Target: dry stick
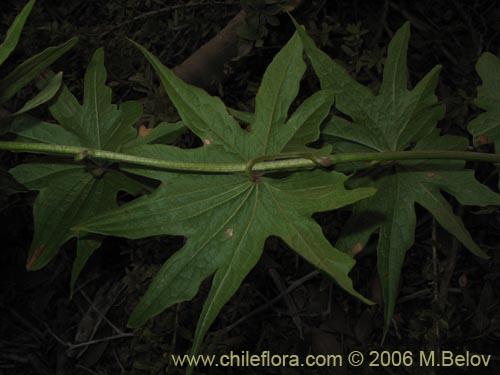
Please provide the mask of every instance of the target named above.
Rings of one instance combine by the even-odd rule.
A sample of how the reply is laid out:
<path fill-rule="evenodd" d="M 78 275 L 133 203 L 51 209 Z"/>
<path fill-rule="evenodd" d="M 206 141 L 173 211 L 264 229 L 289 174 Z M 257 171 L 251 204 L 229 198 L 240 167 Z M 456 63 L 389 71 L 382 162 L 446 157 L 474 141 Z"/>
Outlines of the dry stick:
<path fill-rule="evenodd" d="M 377 46 L 377 45 L 379 41 L 386 26 L 387 28 L 387 20 L 390 0 L 384 0 L 384 4 L 382 9 L 381 16 L 379 22 L 379 26 L 370 43 L 372 48 L 373 47 Z"/>
<path fill-rule="evenodd" d="M 171 344 L 171 352 L 175 352 L 175 351 L 177 344 L 177 340 L 179 328 L 179 317 L 180 313 L 181 303 L 177 303 L 175 310 L 174 326 L 174 330 L 172 335 Z M 168 371 L 171 367 L 173 365 L 173 361 L 169 361 L 167 367 L 166 371 L 168 374 Z"/>
<path fill-rule="evenodd" d="M 120 368 L 121 372 L 121 374 L 125 373 L 125 368 L 120 359 L 118 354 L 115 347 L 114 349 L 113 347 L 113 353 L 115 360 Z"/>
<path fill-rule="evenodd" d="M 115 26 L 110 30 L 105 33 L 108 33 L 118 28 L 120 28 L 136 21 L 147 18 L 156 16 L 160 14 L 185 8 L 190 8 L 212 6 L 234 6 L 239 5 L 239 2 L 234 2 L 230 3 L 224 2 L 211 2 L 209 3 L 205 2 L 203 3 L 195 3 L 179 4 L 165 7 L 155 10 L 143 13 L 139 15 L 129 19 Z"/>
<path fill-rule="evenodd" d="M 17 326 L 17 328 L 30 335 L 36 339 L 36 341 L 40 342 L 42 337 L 44 336 L 42 332 L 33 324 L 29 320 L 25 318 L 19 313 L 14 309 L 11 309 L 10 313 L 18 320 L 17 324 L 13 323 Z M 29 329 L 27 331 L 21 328 L 20 326 L 24 325 L 24 326 Z"/>
<path fill-rule="evenodd" d="M 400 340 L 402 339 L 402 337 L 399 331 L 399 328 L 397 322 L 395 318 L 392 318 L 391 321 L 394 327 L 394 333 L 395 333 L 397 338 Z M 385 339 L 385 337 L 382 341 L 382 345 Z"/>
<path fill-rule="evenodd" d="M 76 364 L 75 367 L 79 368 L 85 371 L 86 371 L 92 375 L 100 375 L 100 374 L 87 367 L 80 364 Z"/>
<path fill-rule="evenodd" d="M 97 308 L 92 300 L 85 294 L 83 290 L 80 291 L 82 292 L 80 292 L 89 305 L 91 309 L 92 309 L 98 314 L 100 318 L 106 322 L 109 326 L 119 334 L 124 334 L 124 332 L 120 329 L 107 318 L 104 313 Z M 120 294 L 125 288 L 125 286 L 123 286 L 122 291 L 121 289 Z"/>
<path fill-rule="evenodd" d="M 440 297 L 441 309 L 444 310 L 447 300 L 450 289 L 451 280 L 456 266 L 457 257 L 459 245 L 457 239 L 453 237 L 452 240 L 451 250 L 448 258 L 448 262 L 440 287 Z"/>
<path fill-rule="evenodd" d="M 433 261 L 433 304 L 436 305 L 439 303 L 439 275 L 438 270 L 437 247 L 437 227 L 435 217 L 432 218 L 431 233 L 432 261 Z M 434 329 L 436 337 L 436 345 L 439 341 L 440 337 L 440 331 L 439 327 L 440 315 L 436 316 L 434 313 L 433 319 Z M 436 349 L 439 353 L 439 345 L 437 345 Z"/>
<path fill-rule="evenodd" d="M 284 299 L 293 321 L 297 328 L 299 335 L 300 339 L 304 338 L 302 323 L 298 313 L 298 310 L 293 299 L 290 297 L 289 293 L 285 293 L 286 291 L 285 285 L 280 275 L 277 270 L 273 267 L 269 267 L 268 272 L 274 283 L 280 292 L 285 294 Z"/>
<path fill-rule="evenodd" d="M 78 342 L 82 339 L 86 341 L 92 340 L 95 336 L 103 320 L 114 330 L 121 335 L 125 334 L 118 327 L 114 325 L 96 305 L 99 297 L 98 296 L 95 303 L 89 298 L 83 290 L 79 291 L 90 306 L 89 312 L 91 310 L 95 311 L 98 315 L 99 319 L 95 321 L 93 319 L 92 324 L 93 324 L 91 332 L 85 332 L 84 337 L 81 337 L 81 333 L 80 328 L 77 332 L 75 339 L 76 342 Z M 117 295 L 112 298 L 113 303 L 119 295 L 123 290 L 125 286 L 119 285 L 120 289 Z M 85 346 L 77 355 L 78 359 L 85 352 L 87 348 Z M 113 286 L 107 290 L 106 296 L 110 295 L 110 292 L 114 290 L 114 286 Z M 84 322 L 88 317 L 87 312 L 83 317 L 82 322 Z M 110 307 L 103 306 L 103 309 L 109 310 Z M 106 301 L 107 305 L 110 302 Z M 106 299 L 104 295 L 102 298 Z"/>
<path fill-rule="evenodd" d="M 46 323 L 45 325 L 48 333 L 62 345 L 68 348 L 68 350 L 73 350 L 81 347 L 85 347 L 91 345 L 103 342 L 119 339 L 128 337 L 132 337 L 136 334 L 132 333 L 124 333 L 110 336 L 99 339 L 96 339 L 81 343 L 75 344 L 69 342 L 65 342 L 54 333 Z"/>
<path fill-rule="evenodd" d="M 295 281 L 287 288 L 277 296 L 272 299 L 265 304 L 254 310 L 241 318 L 234 323 L 230 325 L 224 329 L 225 333 L 230 331 L 248 319 L 261 312 L 265 310 L 280 300 L 295 289 L 320 274 L 320 270 L 315 270 Z"/>
<path fill-rule="evenodd" d="M 432 31 L 437 30 L 437 26 L 427 19 L 428 20 L 424 20 L 416 15 L 405 9 L 400 8 L 395 2 L 391 2 L 390 5 L 393 8 L 397 10 L 407 19 L 411 22 L 412 26 L 419 30 L 425 31 L 432 30 Z M 440 49 L 444 56 L 455 66 L 459 65 L 457 59 L 450 50 L 443 45 L 440 45 Z"/>
<path fill-rule="evenodd" d="M 424 290 L 420 290 L 408 295 L 402 297 L 398 299 L 397 304 L 402 304 L 411 301 L 415 299 L 427 297 L 431 292 L 431 290 L 429 289 L 422 289 Z"/>
<path fill-rule="evenodd" d="M 397 301 L 397 304 L 401 304 L 412 301 L 416 299 L 422 298 L 426 298 L 432 294 L 432 290 L 429 288 L 427 288 L 402 297 Z M 457 288 L 448 288 L 447 291 L 449 293 L 458 294 L 462 294 L 463 292 L 461 289 Z"/>

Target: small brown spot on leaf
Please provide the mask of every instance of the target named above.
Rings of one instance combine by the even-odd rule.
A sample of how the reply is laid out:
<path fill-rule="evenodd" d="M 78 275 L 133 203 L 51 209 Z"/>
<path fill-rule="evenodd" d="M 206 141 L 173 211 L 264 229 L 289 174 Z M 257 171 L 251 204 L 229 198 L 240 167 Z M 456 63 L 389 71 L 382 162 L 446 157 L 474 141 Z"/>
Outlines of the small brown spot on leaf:
<path fill-rule="evenodd" d="M 145 124 L 141 124 L 138 131 L 138 135 L 140 138 L 144 138 L 148 136 L 151 133 L 152 129 L 153 128 L 148 128 Z"/>
<path fill-rule="evenodd" d="M 212 143 L 210 139 L 204 139 L 203 142 L 205 145 L 210 145 Z"/>
<path fill-rule="evenodd" d="M 487 136 L 483 135 L 482 135 L 478 137 L 477 141 L 479 145 L 483 145 L 491 143 Z"/>
<path fill-rule="evenodd" d="M 26 265 L 26 269 L 29 271 L 32 269 L 33 265 L 35 262 L 39 257 L 43 251 L 46 245 L 47 244 L 42 244 L 36 248 L 28 260 Z"/>
<path fill-rule="evenodd" d="M 437 174 L 434 172 L 427 172 L 426 175 L 427 177 L 431 177 L 431 178 L 435 176 Z"/>
<path fill-rule="evenodd" d="M 228 228 L 226 231 L 226 235 L 231 238 L 232 237 L 233 237 L 234 232 L 233 228 Z"/>
<path fill-rule="evenodd" d="M 358 242 L 353 245 L 352 250 L 353 254 L 356 255 L 363 250 L 364 246 L 359 242 Z"/>

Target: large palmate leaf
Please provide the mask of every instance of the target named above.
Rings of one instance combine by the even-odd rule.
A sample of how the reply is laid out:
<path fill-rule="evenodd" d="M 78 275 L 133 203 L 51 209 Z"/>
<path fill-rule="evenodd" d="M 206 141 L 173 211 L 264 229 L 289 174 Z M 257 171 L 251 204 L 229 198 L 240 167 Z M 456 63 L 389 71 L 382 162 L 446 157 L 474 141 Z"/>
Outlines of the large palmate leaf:
<path fill-rule="evenodd" d="M 135 195 L 142 190 L 142 186 L 122 173 L 112 169 L 105 163 L 99 164 L 84 160 L 81 164 L 47 163 L 23 164 L 10 171 L 16 179 L 30 189 L 39 191 L 34 206 L 34 218 L 35 232 L 27 268 L 39 269 L 48 263 L 57 253 L 61 245 L 76 235 L 69 229 L 83 219 L 116 207 L 116 196 L 119 191 L 126 191 Z M 133 139 L 136 135 L 133 125 L 142 114 L 142 106 L 137 102 L 126 102 L 119 107 L 111 103 L 111 89 L 105 86 L 106 76 L 103 50 L 98 50 L 94 55 L 85 74 L 84 99 L 82 106 L 66 87 L 62 88 L 56 99 L 49 107 L 51 113 L 59 124 L 50 124 L 25 115 L 14 121 L 10 130 L 18 135 L 18 139 L 25 141 L 103 149 L 114 151 L 120 150 L 121 145 Z M 80 247 L 88 248 L 86 239 L 80 239 L 77 263 L 86 258 L 90 251 L 80 251 Z M 83 264 L 76 264 L 76 270 L 80 269 Z"/>
<path fill-rule="evenodd" d="M 173 304 L 193 298 L 203 280 L 214 274 L 211 290 L 200 317 L 193 347 L 194 352 L 198 351 L 202 339 L 221 308 L 235 292 L 245 277 L 260 258 L 266 238 L 273 235 L 281 238 L 293 249 L 307 260 L 333 277 L 340 286 L 352 294 L 362 298 L 354 289 L 348 275 L 355 262 L 351 257 L 333 248 L 323 236 L 321 228 L 310 216 L 315 212 L 330 210 L 350 204 L 373 194 L 372 188 L 347 190 L 343 187 L 347 177 L 337 172 L 303 171 L 281 179 L 257 175 L 252 179 L 245 175 L 222 175 L 178 174 L 144 169 L 137 167 L 128 170 L 163 181 L 160 188 L 152 194 L 138 199 L 112 212 L 95 217 L 79 226 L 78 230 L 136 238 L 164 234 L 184 236 L 188 238 L 186 245 L 166 262 L 130 318 L 129 325 L 136 327 Z M 307 99 L 287 121 L 288 110 L 297 93 L 300 80 L 305 70 L 300 39 L 295 35 L 276 57 L 265 73 L 256 101 L 256 111 L 249 129 L 242 129 L 218 98 L 210 96 L 202 90 L 185 84 L 144 48 L 138 46 L 159 74 L 166 90 L 185 124 L 204 141 L 204 146 L 196 149 L 184 150 L 170 146 L 148 145 L 127 148 L 127 152 L 139 155 L 181 161 L 214 163 L 229 162 L 246 162 L 261 155 L 281 153 L 289 144 L 306 143 L 317 138 L 320 124 L 327 114 L 332 102 L 331 92 L 323 91 L 315 96 L 314 101 Z"/>
<path fill-rule="evenodd" d="M 455 236 L 472 252 L 481 257 L 487 257 L 474 242 L 458 216 L 454 215 L 452 207 L 442 195 L 443 191 L 452 195 L 461 203 L 467 205 L 481 205 L 500 204 L 500 197 L 474 179 L 474 171 L 465 169 L 463 162 L 445 163 L 426 163 L 406 162 L 379 168 L 365 177 L 352 179 L 351 186 L 372 186 L 378 189 L 376 195 L 354 205 L 354 211 L 336 246 L 348 252 L 356 252 L 363 248 L 373 233 L 378 229 L 378 269 L 382 284 L 385 306 L 385 323 L 386 331 L 392 317 L 397 296 L 401 270 L 406 252 L 414 244 L 416 202 L 429 211 L 441 226 Z M 307 54 L 320 80 L 322 88 L 334 90 L 336 108 L 349 118 L 334 116 L 324 130 L 325 136 L 329 138 L 336 152 L 372 152 L 413 150 L 464 150 L 468 144 L 465 139 L 448 136 L 439 136 L 435 123 L 444 116 L 444 107 L 438 104 L 433 92 L 437 83 L 439 67 L 434 68 L 411 91 L 407 89 L 406 56 L 411 26 L 407 23 L 396 34 L 390 44 L 382 82 L 378 95 L 355 81 L 348 75 L 347 71 L 318 49 L 302 28 L 298 27 Z"/>
<path fill-rule="evenodd" d="M 478 89 L 477 98 L 475 102 L 478 107 L 486 111 L 470 122 L 468 129 L 473 135 L 475 144 L 494 143 L 496 153 L 500 153 L 500 58 L 486 51 L 479 59 L 476 66 L 477 71 L 482 81 L 482 85 Z"/>

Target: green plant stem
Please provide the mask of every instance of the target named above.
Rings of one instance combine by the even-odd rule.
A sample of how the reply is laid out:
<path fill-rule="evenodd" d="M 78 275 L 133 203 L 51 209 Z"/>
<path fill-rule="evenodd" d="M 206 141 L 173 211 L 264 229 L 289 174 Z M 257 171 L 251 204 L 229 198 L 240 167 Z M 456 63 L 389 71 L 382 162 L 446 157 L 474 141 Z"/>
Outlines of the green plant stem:
<path fill-rule="evenodd" d="M 72 157 L 78 160 L 89 158 L 151 167 L 155 168 L 179 171 L 213 173 L 231 173 L 248 172 L 248 163 L 192 163 L 142 157 L 128 154 L 101 150 L 96 150 L 80 147 L 44 144 L 0 141 L 0 150 L 7 150 L 17 152 L 28 152 L 59 155 Z M 391 152 L 355 153 L 333 154 L 322 158 L 321 165 L 334 165 L 342 163 L 359 162 L 370 162 L 416 160 L 455 160 L 500 163 L 500 155 L 486 153 L 454 151 L 398 151 Z M 318 163 L 310 159 L 300 158 L 258 162 L 250 168 L 254 171 L 271 171 L 310 168 L 318 167 Z"/>

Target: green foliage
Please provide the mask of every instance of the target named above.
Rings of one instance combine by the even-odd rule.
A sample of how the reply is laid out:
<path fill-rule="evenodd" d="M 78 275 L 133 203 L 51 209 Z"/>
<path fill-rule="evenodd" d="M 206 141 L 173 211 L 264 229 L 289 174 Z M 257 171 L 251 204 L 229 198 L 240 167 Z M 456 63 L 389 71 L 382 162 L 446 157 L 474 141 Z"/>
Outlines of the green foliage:
<path fill-rule="evenodd" d="M 476 66 L 477 71 L 483 83 L 478 89 L 477 97 L 475 104 L 480 108 L 486 111 L 470 122 L 468 129 L 474 137 L 474 142 L 479 145 L 489 143 L 494 143 L 496 152 L 499 153 L 500 149 L 500 59 L 491 53 L 485 52 L 479 59 Z"/>
<path fill-rule="evenodd" d="M 0 107 L 8 101 L 13 98 L 15 94 L 30 82 L 39 76 L 44 70 L 65 53 L 74 46 L 78 39 L 74 38 L 58 46 L 48 48 L 42 52 L 30 58 L 19 65 L 10 73 L 0 80 Z M 17 16 L 7 33 L 5 40 L 0 46 L 0 67 L 13 51 L 17 45 L 24 25 L 35 3 L 35 0 L 31 0 L 23 9 L 21 13 Z M 34 98 L 30 100 L 20 109 L 14 113 L 9 115 L 3 122 L 10 121 L 16 116 L 24 113 L 40 105 L 49 101 L 58 91 L 62 81 L 62 73 L 59 73 L 46 83 L 45 87 Z M 3 128 L 0 133 L 4 132 Z"/>
<path fill-rule="evenodd" d="M 260 258 L 266 238 L 273 235 L 281 238 L 293 249 L 307 260 L 333 277 L 342 288 L 364 300 L 354 289 L 348 274 L 354 264 L 354 259 L 332 247 L 324 237 L 321 228 L 311 217 L 312 213 L 339 208 L 372 195 L 375 190 L 368 188 L 347 190 L 343 187 L 347 177 L 337 172 L 311 171 L 295 173 L 285 178 L 273 178 L 256 175 L 253 181 L 244 175 L 216 175 L 177 174 L 136 168 L 127 170 L 163 181 L 161 187 L 152 194 L 136 200 L 115 210 L 83 222 L 78 229 L 89 232 L 139 238 L 160 234 L 183 235 L 188 238 L 186 245 L 166 262 L 130 318 L 129 324 L 135 328 L 173 304 L 190 299 L 195 295 L 202 281 L 214 274 L 211 290 L 198 323 L 193 351 L 197 353 L 204 335 L 222 307 L 236 291 L 244 278 Z M 290 145 L 302 142 L 302 147 L 319 136 L 319 126 L 326 115 L 332 102 L 331 92 L 324 91 L 305 101 L 287 121 L 288 110 L 298 91 L 299 83 L 305 69 L 300 40 L 295 35 L 275 58 L 265 73 L 256 101 L 256 111 L 249 130 L 243 130 L 229 114 L 220 99 L 210 96 L 203 90 L 187 85 L 146 50 L 138 46 L 159 74 L 166 90 L 185 124 L 204 141 L 204 146 L 196 149 L 184 150 L 169 146 L 141 146 L 128 148 L 127 152 L 142 156 L 152 156 L 189 162 L 247 162 L 258 156 L 283 152 Z"/>
<path fill-rule="evenodd" d="M 439 224 L 475 255 L 486 258 L 443 193 L 447 193 L 463 205 L 500 205 L 500 196 L 475 180 L 474 171 L 465 167 L 467 141 L 464 137 L 442 136 L 436 126 L 445 113 L 434 94 L 440 67 L 433 68 L 412 90 L 408 89 L 406 56 L 410 35 L 409 23 L 404 25 L 395 35 L 388 48 L 381 86 L 377 95 L 351 78 L 345 69 L 319 50 L 301 27 L 274 59 L 264 74 L 255 102 L 255 114 L 228 109 L 221 100 L 185 83 L 143 46 L 136 45 L 157 73 L 182 122 L 158 124 L 154 129 L 133 128 L 142 115 L 142 106 L 135 101 L 112 105 L 112 91 L 107 85 L 103 49 L 96 50 L 85 73 L 82 105 L 61 82 L 61 73 L 44 76 L 42 92 L 20 109 L 7 129 L 17 135 L 17 141 L 47 146 L 43 151 L 75 156 L 73 162 L 50 158 L 12 168 L 12 175 L 29 189 L 39 191 L 33 207 L 35 231 L 27 267 L 36 270 L 46 265 L 66 242 L 76 237 L 77 253 L 71 280 L 72 289 L 90 256 L 100 247 L 104 234 L 136 239 L 158 235 L 186 236 L 186 244 L 164 264 L 129 319 L 129 326 L 136 328 L 174 304 L 194 298 L 204 280 L 212 277 L 211 289 L 203 307 L 194 338 L 193 353 L 198 352 L 209 327 L 262 255 L 266 239 L 276 235 L 298 254 L 331 277 L 346 291 L 367 303 L 371 303 L 354 289 L 349 273 L 355 264 L 353 255 L 365 247 L 371 236 L 378 232 L 378 266 L 385 302 L 385 330 L 389 327 L 397 297 L 401 271 L 406 252 L 414 243 L 417 203 L 431 213 Z M 498 124 L 500 61 L 491 54 L 482 55 L 477 67 L 483 82 L 476 104 L 486 111 L 468 126 L 477 139 L 484 135 L 499 144 Z M 6 101 L 74 44 L 74 39 L 60 46 L 48 49 L 24 63 L 0 81 L 0 101 Z M 314 213 L 333 210 L 351 205 L 353 212 L 334 248 L 324 236 L 321 227 L 311 218 Z M 323 88 L 306 99 L 289 115 L 306 68 L 303 56 L 305 50 Z M 34 1 L 30 2 L 16 20 L 0 49 L 0 63 L 12 52 Z M 120 190 L 137 196 L 147 191 L 132 174 L 161 182 L 157 190 L 118 207 L 117 195 Z M 169 145 L 187 128 L 202 140 L 203 146 L 189 150 Z M 316 164 L 323 166 L 344 156 L 350 170 L 372 166 L 348 179 L 340 165 L 335 170 L 311 170 Z M 58 124 L 41 121 L 24 113 L 52 98 L 48 109 Z M 414 151 L 427 155 L 447 154 L 454 161 L 403 160 Z M 269 6 L 270 15 L 290 2 L 269 0 L 245 6 L 260 13 L 258 6 Z M 270 174 L 273 168 L 260 162 L 284 159 L 285 172 Z M 384 160 L 395 155 L 391 162 L 363 164 L 359 152 Z M 324 138 L 330 145 L 322 149 L 313 148 L 311 144 Z M 153 168 L 155 160 L 167 163 L 169 169 Z M 296 171 L 302 160 L 306 158 L 308 170 Z M 1 170 L 0 184 L 12 184 Z M 112 160 L 127 161 L 118 167 Z M 13 143 L 2 142 L 3 149 Z M 333 149 L 336 155 L 327 155 Z"/>
<path fill-rule="evenodd" d="M 71 227 L 82 220 L 116 207 L 116 196 L 119 191 L 126 191 L 134 195 L 144 190 L 142 186 L 130 178 L 105 163 L 95 163 L 88 161 L 79 164 L 47 162 L 24 164 L 10 170 L 16 179 L 30 189 L 40 191 L 34 205 L 34 217 L 35 233 L 30 252 L 31 256 L 27 266 L 32 269 L 39 269 L 47 264 L 57 253 L 61 245 L 78 234 L 70 231 Z M 17 134 L 19 140 L 50 144 L 60 144 L 118 151 L 124 143 L 137 137 L 133 126 L 142 114 L 142 107 L 137 101 L 125 102 L 119 107 L 111 103 L 111 89 L 105 86 L 106 75 L 103 50 L 97 50 L 94 55 L 85 75 L 83 106 L 77 100 L 64 85 L 49 107 L 50 112 L 59 124 L 50 124 L 25 115 L 14 121 L 11 131 Z M 80 271 L 88 254 L 97 247 L 95 239 L 80 238 L 78 242 L 78 254 L 75 269 Z"/>
<path fill-rule="evenodd" d="M 8 57 L 13 51 L 17 45 L 23 28 L 26 21 L 34 5 L 35 0 L 30 0 L 28 4 L 23 8 L 22 12 L 18 15 L 9 29 L 5 38 L 3 42 L 0 46 L 0 65 L 3 64 Z"/>
<path fill-rule="evenodd" d="M 462 204 L 484 206 L 500 204 L 500 196 L 478 182 L 474 177 L 474 170 L 464 169 L 464 162 L 401 162 L 397 164 L 384 165 L 362 177 L 352 179 L 349 186 L 372 186 L 378 190 L 375 195 L 354 205 L 352 216 L 343 230 L 337 246 L 347 252 L 355 253 L 364 247 L 374 232 L 378 231 L 378 267 L 385 303 L 385 331 L 389 327 L 398 293 L 401 270 L 406 252 L 413 245 L 416 223 L 415 206 L 416 202 L 429 211 L 440 225 L 454 236 L 468 249 L 477 256 L 487 257 L 472 239 L 460 218 L 453 213 L 453 208 L 440 192 L 451 194 Z M 466 150 L 467 139 L 453 136 L 440 136 L 435 123 L 444 116 L 444 107 L 438 104 L 433 92 L 437 83 L 439 67 L 434 68 L 411 91 L 407 89 L 406 56 L 411 27 L 407 22 L 396 34 L 390 44 L 381 87 L 377 96 L 351 78 L 344 68 L 318 49 L 304 31 L 298 27 L 306 52 L 320 80 L 322 89 L 332 89 L 335 94 L 335 106 L 345 117 L 334 116 L 323 132 L 331 142 L 336 153 L 400 151 L 412 149 L 416 151 L 435 150 Z"/>

